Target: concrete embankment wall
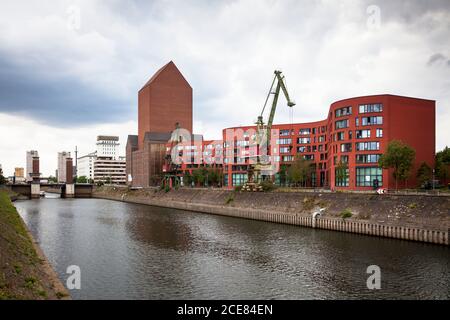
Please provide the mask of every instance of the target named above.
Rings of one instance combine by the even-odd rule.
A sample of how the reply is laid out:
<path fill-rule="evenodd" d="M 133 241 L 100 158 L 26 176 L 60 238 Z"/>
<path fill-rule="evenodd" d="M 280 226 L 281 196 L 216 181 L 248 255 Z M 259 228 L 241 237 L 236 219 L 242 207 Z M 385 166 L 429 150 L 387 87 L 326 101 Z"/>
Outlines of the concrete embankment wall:
<path fill-rule="evenodd" d="M 94 197 L 184 210 L 256 220 L 330 230 L 424 242 L 445 245 L 449 245 L 448 214 L 448 199 L 427 198 L 402 198 L 398 200 L 400 207 L 404 209 L 405 202 L 414 204 L 413 212 L 418 207 L 426 206 L 428 201 L 433 202 L 436 210 L 442 209 L 443 213 L 432 216 L 427 212 L 421 212 L 422 215 L 429 215 L 430 225 L 426 225 L 426 218 L 416 212 L 417 222 L 415 226 L 413 220 L 407 218 L 403 223 L 396 214 L 399 206 L 393 206 L 393 199 L 385 198 L 377 198 L 378 210 L 376 215 L 360 214 L 364 207 L 369 211 L 366 195 L 349 195 L 343 194 L 317 197 L 318 199 L 303 194 L 291 195 L 271 193 L 244 194 L 244 198 L 253 197 L 256 204 L 249 206 L 246 200 L 239 199 L 240 195 L 232 192 L 213 191 L 203 190 L 196 196 L 193 190 L 164 192 L 155 190 L 134 192 L 124 189 L 101 189 L 94 192 Z M 269 210 L 264 205 L 264 199 L 275 197 L 285 204 Z M 340 209 L 345 207 L 356 214 L 350 220 L 337 217 Z M 321 207 L 325 208 L 324 214 L 313 219 L 312 214 Z M 295 212 L 289 199 L 297 198 L 298 205 Z M 392 221 L 373 221 L 377 219 L 383 219 L 392 215 L 396 218 Z M 441 228 L 432 228 L 439 223 Z M 387 201 L 390 205 L 382 206 Z M 261 205 L 257 205 L 259 199 Z M 447 215 L 444 213 L 447 207 Z M 412 215 L 403 213 L 406 216 Z"/>

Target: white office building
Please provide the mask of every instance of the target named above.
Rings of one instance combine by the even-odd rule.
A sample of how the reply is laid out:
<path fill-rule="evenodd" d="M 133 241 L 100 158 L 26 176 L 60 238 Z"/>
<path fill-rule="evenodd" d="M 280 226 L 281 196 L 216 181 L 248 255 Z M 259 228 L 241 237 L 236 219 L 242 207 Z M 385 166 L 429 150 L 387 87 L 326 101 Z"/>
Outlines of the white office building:
<path fill-rule="evenodd" d="M 94 172 L 94 182 L 103 181 L 101 182 L 112 184 L 126 184 L 126 162 L 125 157 L 118 157 L 117 159 L 113 159 L 106 157 L 99 157 L 93 162 Z"/>
<path fill-rule="evenodd" d="M 93 180 L 94 178 L 94 161 L 95 161 L 97 157 L 97 153 L 95 151 L 84 156 L 78 158 L 77 161 L 78 167 L 77 172 L 77 176 L 80 177 L 84 176 L 89 180 Z"/>
<path fill-rule="evenodd" d="M 108 157 L 114 159 L 118 159 L 119 154 L 118 153 L 118 148 L 120 144 L 118 141 L 119 141 L 119 137 L 117 136 L 97 136 L 97 144 L 96 142 L 97 150 L 97 156 L 100 157 Z"/>
<path fill-rule="evenodd" d="M 120 145 L 118 136 L 97 136 L 96 151 L 80 157 L 78 159 L 78 177 L 85 176 L 88 180 L 91 179 L 95 183 L 99 182 L 115 184 L 126 184 L 126 161 L 125 157 L 119 155 L 119 147 Z"/>

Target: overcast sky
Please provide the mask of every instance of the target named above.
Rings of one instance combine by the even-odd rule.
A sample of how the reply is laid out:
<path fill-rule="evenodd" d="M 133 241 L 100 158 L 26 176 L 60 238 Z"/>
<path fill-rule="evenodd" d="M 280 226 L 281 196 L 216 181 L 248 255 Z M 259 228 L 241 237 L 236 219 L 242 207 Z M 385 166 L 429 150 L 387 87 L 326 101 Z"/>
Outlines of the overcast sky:
<path fill-rule="evenodd" d="M 5 175 L 11 175 L 15 167 L 25 167 L 25 150 L 35 149 L 40 152 L 43 175 L 55 174 L 58 151 L 73 151 L 76 144 L 81 155 L 95 150 L 96 135 L 119 135 L 124 149 L 127 134 L 137 134 L 137 92 L 159 67 L 172 59 L 194 89 L 194 132 L 203 133 L 206 139 L 221 139 L 221 128 L 253 123 L 261 109 L 271 82 L 274 69 L 281 69 L 285 74 L 290 95 L 297 103 L 293 114 L 294 122 L 324 120 L 332 101 L 355 96 L 386 93 L 433 99 L 437 104 L 437 149 L 449 144 L 450 127 L 450 1 L 351 1 L 250 0 L 236 1 L 29 1 L 0 1 L 0 159 Z M 283 99 L 277 112 L 275 122 L 290 122 L 289 113 Z"/>

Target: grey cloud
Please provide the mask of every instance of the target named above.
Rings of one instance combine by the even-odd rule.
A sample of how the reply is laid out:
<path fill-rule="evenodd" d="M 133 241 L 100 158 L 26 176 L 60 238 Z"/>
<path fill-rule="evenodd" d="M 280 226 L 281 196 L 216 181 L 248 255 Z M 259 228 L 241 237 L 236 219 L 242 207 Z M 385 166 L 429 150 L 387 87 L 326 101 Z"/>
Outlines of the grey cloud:
<path fill-rule="evenodd" d="M 113 92 L 105 93 L 79 81 L 79 80 L 67 75 L 59 75 L 52 78 L 46 74 L 32 68 L 17 65 L 4 55 L 0 53 L 0 112 L 19 114 L 58 127 L 66 127 L 110 121 L 110 122 L 125 121 L 134 118 L 136 112 L 133 99 L 126 100 L 122 97 L 116 97 Z"/>
<path fill-rule="evenodd" d="M 370 0 L 366 0 L 366 5 L 376 5 L 380 7 L 383 19 L 398 20 L 403 23 L 415 23 L 418 19 L 418 18 L 427 14 L 431 14 L 444 11 L 450 11 L 450 1 L 446 0 L 413 1 L 409 0 L 398 0 L 394 1 L 390 0 L 380 0 L 374 1 Z"/>
<path fill-rule="evenodd" d="M 444 55 L 440 53 L 436 53 L 431 56 L 430 57 L 427 63 L 428 66 L 432 66 L 434 64 L 440 61 L 444 61 L 447 60 L 445 56 Z"/>

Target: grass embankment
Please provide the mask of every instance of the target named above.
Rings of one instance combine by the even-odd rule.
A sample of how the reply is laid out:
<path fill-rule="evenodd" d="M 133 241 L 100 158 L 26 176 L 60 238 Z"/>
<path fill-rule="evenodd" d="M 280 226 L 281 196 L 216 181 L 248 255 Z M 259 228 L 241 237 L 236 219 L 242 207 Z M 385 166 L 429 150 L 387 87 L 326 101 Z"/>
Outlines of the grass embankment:
<path fill-rule="evenodd" d="M 0 190 L 0 300 L 5 299 L 59 299 L 67 296 L 67 293 L 55 288 L 55 281 L 48 271 L 49 267 L 44 259 L 42 259 L 36 249 L 23 221 L 12 204 L 10 198 L 10 194 L 4 190 Z"/>

